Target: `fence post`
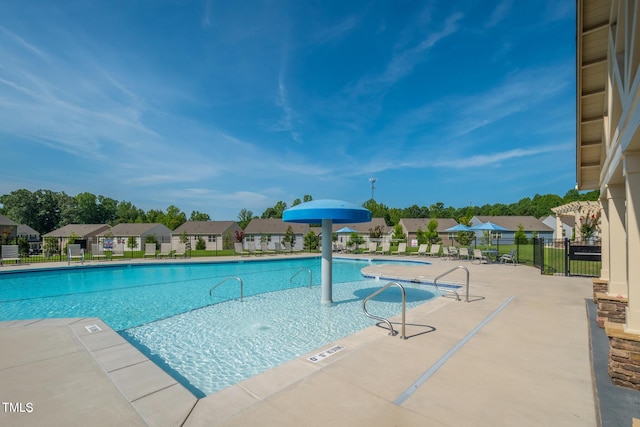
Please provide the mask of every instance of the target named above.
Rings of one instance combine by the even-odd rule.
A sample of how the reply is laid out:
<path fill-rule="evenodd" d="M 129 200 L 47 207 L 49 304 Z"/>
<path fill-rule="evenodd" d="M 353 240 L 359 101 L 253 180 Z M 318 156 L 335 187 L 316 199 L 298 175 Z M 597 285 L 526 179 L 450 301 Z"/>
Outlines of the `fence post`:
<path fill-rule="evenodd" d="M 570 274 L 570 263 L 569 250 L 570 242 L 568 238 L 564 238 L 564 254 L 565 272 L 565 276 L 569 276 Z"/>

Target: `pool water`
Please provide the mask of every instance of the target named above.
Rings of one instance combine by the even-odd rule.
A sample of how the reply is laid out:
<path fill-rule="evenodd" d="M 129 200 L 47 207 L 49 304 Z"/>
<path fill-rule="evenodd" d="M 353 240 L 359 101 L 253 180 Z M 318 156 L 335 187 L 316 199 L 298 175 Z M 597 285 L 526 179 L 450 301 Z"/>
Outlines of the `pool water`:
<path fill-rule="evenodd" d="M 387 282 L 363 278 L 360 271 L 364 266 L 389 262 L 333 259 L 333 305 L 321 305 L 321 261 L 318 257 L 296 259 L 221 263 L 126 265 L 110 265 L 98 268 L 80 268 L 0 274 L 0 320 L 72 317 L 99 317 L 172 375 L 199 397 L 215 392 L 373 324 L 362 312 L 362 300 Z M 391 288 L 368 303 L 369 312 L 387 318 L 399 314 L 401 305 L 398 290 Z M 403 284 L 407 290 L 407 308 L 418 305 L 438 294 L 431 285 Z M 229 277 L 240 277 L 243 283 L 243 302 L 238 301 L 240 289 L 238 280 L 226 280 L 209 296 L 209 289 Z M 313 286 L 309 289 L 309 275 L 306 268 L 312 271 Z"/>

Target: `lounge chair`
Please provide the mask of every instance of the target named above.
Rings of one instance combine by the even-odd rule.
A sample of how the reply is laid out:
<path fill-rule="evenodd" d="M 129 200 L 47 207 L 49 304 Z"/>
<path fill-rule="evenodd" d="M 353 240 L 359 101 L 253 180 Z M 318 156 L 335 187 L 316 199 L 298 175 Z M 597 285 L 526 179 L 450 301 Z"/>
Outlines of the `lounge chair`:
<path fill-rule="evenodd" d="M 276 251 L 268 248 L 268 243 L 266 242 L 260 244 L 260 251 L 264 254 L 271 255 L 275 255 L 276 253 Z"/>
<path fill-rule="evenodd" d="M 160 251 L 158 255 L 160 257 L 170 257 L 172 252 L 172 247 L 171 243 L 161 243 Z"/>
<path fill-rule="evenodd" d="M 174 258 L 178 257 L 182 257 L 185 258 L 186 256 L 186 244 L 182 243 L 178 243 L 174 252 L 173 255 Z"/>
<path fill-rule="evenodd" d="M 263 254 L 263 252 L 257 249 L 255 243 L 253 242 L 249 242 L 248 245 L 248 249 L 249 253 L 257 256 Z"/>
<path fill-rule="evenodd" d="M 426 254 L 429 256 L 439 256 L 440 254 L 440 244 L 432 244 L 430 249 L 428 253 Z"/>
<path fill-rule="evenodd" d="M 68 244 L 67 246 L 68 264 L 70 264 L 74 259 L 78 259 L 83 265 L 84 261 L 84 249 L 80 247 L 82 246 L 79 244 Z"/>
<path fill-rule="evenodd" d="M 149 257 L 156 257 L 156 243 L 146 243 L 145 246 L 144 258 Z"/>
<path fill-rule="evenodd" d="M 455 258 L 459 257 L 458 249 L 456 247 L 452 246 L 450 246 L 449 249 L 449 255 L 452 259 Z"/>
<path fill-rule="evenodd" d="M 499 259 L 500 263 L 505 263 L 510 262 L 514 264 L 515 265 L 517 264 L 516 251 L 517 250 L 511 250 L 509 254 L 503 254 Z"/>
<path fill-rule="evenodd" d="M 285 250 L 291 253 L 297 253 L 302 252 L 300 251 L 302 250 L 293 248 L 289 242 L 283 242 L 283 244 L 285 248 Z"/>
<path fill-rule="evenodd" d="M 464 257 L 468 260 L 470 259 L 470 255 L 469 250 L 468 248 L 459 248 L 458 253 L 458 258 L 461 259 Z"/>
<path fill-rule="evenodd" d="M 378 253 L 381 254 L 390 253 L 390 243 L 388 242 L 383 242 L 380 249 L 375 252 L 377 255 Z"/>
<path fill-rule="evenodd" d="M 284 250 L 281 243 L 279 242 L 274 242 L 275 253 L 277 254 L 281 254 L 284 253 Z"/>
<path fill-rule="evenodd" d="M 376 252 L 378 247 L 377 242 L 370 242 L 369 245 L 368 249 L 363 250 L 363 253 L 368 253 L 372 254 Z"/>
<path fill-rule="evenodd" d="M 426 256 L 428 247 L 428 244 L 420 244 L 417 252 L 411 252 L 410 255 L 416 255 L 418 256 L 422 255 Z"/>
<path fill-rule="evenodd" d="M 14 261 L 16 264 L 21 263 L 21 259 L 19 255 L 19 249 L 18 245 L 2 245 L 1 255 L 0 260 L 0 265 L 7 261 Z"/>
<path fill-rule="evenodd" d="M 250 254 L 250 252 L 249 251 L 244 249 L 243 244 L 240 242 L 235 242 L 234 245 L 234 249 L 235 255 L 246 256 L 244 255 L 249 256 Z"/>
<path fill-rule="evenodd" d="M 397 250 L 391 252 L 392 254 L 401 255 L 406 255 L 406 243 L 404 242 L 400 242 L 398 245 L 398 246 Z"/>
<path fill-rule="evenodd" d="M 444 246 L 442 248 L 442 257 L 447 260 L 451 258 L 451 255 L 448 247 Z"/>
<path fill-rule="evenodd" d="M 118 258 L 124 258 L 124 245 L 120 244 L 114 244 L 113 247 L 111 254 L 111 259 Z"/>
<path fill-rule="evenodd" d="M 478 263 L 479 264 L 480 264 L 484 261 L 488 263 L 488 259 L 486 255 L 483 254 L 481 250 L 477 249 L 474 249 L 473 252 L 473 259 L 474 263 L 477 259 Z"/>
<path fill-rule="evenodd" d="M 91 259 L 92 261 L 102 259 L 106 260 L 106 254 L 104 253 L 104 249 L 102 244 L 91 244 Z"/>

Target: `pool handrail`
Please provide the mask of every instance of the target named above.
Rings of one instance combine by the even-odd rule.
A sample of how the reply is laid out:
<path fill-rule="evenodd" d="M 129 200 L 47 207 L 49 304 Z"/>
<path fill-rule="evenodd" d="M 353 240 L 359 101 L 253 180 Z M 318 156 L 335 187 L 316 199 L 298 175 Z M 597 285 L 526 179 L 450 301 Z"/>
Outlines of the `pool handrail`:
<path fill-rule="evenodd" d="M 404 287 L 400 283 L 392 281 L 388 283 L 384 286 L 373 293 L 364 299 L 362 305 L 364 313 L 367 317 L 384 322 L 388 327 L 390 331 L 389 335 L 394 336 L 396 333 L 391 323 L 388 319 L 377 316 L 370 314 L 366 308 L 367 301 L 374 297 L 383 292 L 387 289 L 392 286 L 396 286 L 400 288 L 402 296 L 402 328 L 400 338 L 406 340 L 407 338 L 405 332 L 406 320 L 405 322 L 406 302 L 406 293 Z"/>
<path fill-rule="evenodd" d="M 214 289 L 221 285 L 222 284 L 230 280 L 235 280 L 239 281 L 240 287 L 240 300 L 242 303 L 243 297 L 243 283 L 241 278 L 239 277 L 227 277 L 212 287 L 209 292 L 209 296 L 211 296 Z"/>
<path fill-rule="evenodd" d="M 290 284 L 291 284 L 293 279 L 300 273 L 304 271 L 308 271 L 309 273 L 309 288 L 312 288 L 312 270 L 308 268 L 301 268 L 295 273 L 291 276 L 290 280 Z"/>
<path fill-rule="evenodd" d="M 437 280 L 449 274 L 458 269 L 462 269 L 466 271 L 466 295 L 465 302 L 469 303 L 469 277 L 470 273 L 467 267 L 459 265 L 437 276 L 434 280 L 434 285 L 437 290 L 444 292 L 449 292 L 455 295 L 457 301 L 460 301 L 460 296 L 456 290 L 448 289 L 444 289 L 437 286 Z"/>

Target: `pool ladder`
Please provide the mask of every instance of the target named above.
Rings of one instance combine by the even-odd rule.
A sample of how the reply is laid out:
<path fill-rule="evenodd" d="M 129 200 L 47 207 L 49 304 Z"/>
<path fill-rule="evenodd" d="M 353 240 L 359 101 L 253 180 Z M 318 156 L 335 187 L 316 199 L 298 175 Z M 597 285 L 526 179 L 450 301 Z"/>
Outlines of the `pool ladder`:
<path fill-rule="evenodd" d="M 242 303 L 243 297 L 243 283 L 241 278 L 239 277 L 227 277 L 215 285 L 210 289 L 209 294 L 211 296 L 213 291 L 219 286 L 226 282 L 230 280 L 236 280 L 239 282 L 240 288 L 240 300 Z"/>
<path fill-rule="evenodd" d="M 362 305 L 364 313 L 367 317 L 383 322 L 387 325 L 389 330 L 390 330 L 389 335 L 396 335 L 396 332 L 393 327 L 391 323 L 388 319 L 373 315 L 368 312 L 366 305 L 369 300 L 393 286 L 396 286 L 400 288 L 402 296 L 402 322 L 400 339 L 407 339 L 405 332 L 406 320 L 405 322 L 406 302 L 406 293 L 404 287 L 400 283 L 396 282 L 389 282 L 384 286 L 376 291 L 372 294 L 365 298 Z"/>
<path fill-rule="evenodd" d="M 290 284 L 291 284 L 294 278 L 300 273 L 304 271 L 308 271 L 309 273 L 309 288 L 313 287 L 312 286 L 312 273 L 311 269 L 307 268 L 301 268 L 295 273 L 291 276 L 290 280 Z"/>
<path fill-rule="evenodd" d="M 454 294 L 457 300 L 460 301 L 460 296 L 456 290 L 449 289 L 445 289 L 438 287 L 437 283 L 438 279 L 439 279 L 459 269 L 462 269 L 466 271 L 466 295 L 465 302 L 469 302 L 469 270 L 464 266 L 459 265 L 441 274 L 434 279 L 434 285 L 438 291 L 447 292 Z"/>

